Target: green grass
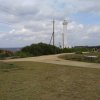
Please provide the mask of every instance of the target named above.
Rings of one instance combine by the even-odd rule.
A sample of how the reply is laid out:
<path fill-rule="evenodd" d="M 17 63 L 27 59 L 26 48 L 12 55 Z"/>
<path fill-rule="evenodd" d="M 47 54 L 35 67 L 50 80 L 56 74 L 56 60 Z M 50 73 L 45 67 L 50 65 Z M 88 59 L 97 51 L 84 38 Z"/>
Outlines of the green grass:
<path fill-rule="evenodd" d="M 4 63 L 0 62 L 0 100 L 100 100 L 100 70 L 98 69 L 83 68 L 68 66 L 57 65 L 40 63 L 32 62 L 24 62 L 8 63 Z M 2 70 L 4 65 L 4 69 L 9 69 L 9 72 L 2 72 Z M 22 70 L 16 70 L 16 68 L 20 69 Z M 6 67 L 7 66 L 9 67 Z"/>
<path fill-rule="evenodd" d="M 23 69 L 21 67 L 11 63 L 6 63 L 0 62 L 0 72 L 7 72 L 15 70 L 18 70 Z"/>
<path fill-rule="evenodd" d="M 67 60 L 80 61 L 87 62 L 96 63 L 100 63 L 100 52 L 92 52 L 88 53 L 78 54 L 73 54 L 67 55 L 67 54 L 62 56 L 58 56 L 61 58 Z M 92 59 L 85 56 L 97 56 L 97 58 Z"/>

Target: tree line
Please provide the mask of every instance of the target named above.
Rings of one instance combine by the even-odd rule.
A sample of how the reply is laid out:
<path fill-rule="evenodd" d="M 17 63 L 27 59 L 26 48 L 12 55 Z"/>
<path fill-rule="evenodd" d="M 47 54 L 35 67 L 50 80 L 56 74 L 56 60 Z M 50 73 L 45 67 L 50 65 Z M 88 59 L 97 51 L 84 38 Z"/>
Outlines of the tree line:
<path fill-rule="evenodd" d="M 28 57 L 37 56 L 46 55 L 53 54 L 66 53 L 79 52 L 79 53 L 82 52 L 86 52 L 92 50 L 88 48 L 72 47 L 74 48 L 65 48 L 63 49 L 59 47 L 48 44 L 43 43 L 39 43 L 37 44 L 33 44 L 29 46 L 27 46 L 23 48 L 15 54 L 18 56 L 22 57 L 26 57 L 30 56 Z"/>
<path fill-rule="evenodd" d="M 0 59 L 3 59 L 7 57 L 17 58 L 18 56 L 18 58 L 20 57 L 24 58 L 22 57 L 30 57 L 37 56 L 46 55 L 55 54 L 64 53 L 68 53 L 77 52 L 75 53 L 89 52 L 93 50 L 92 48 L 84 47 L 78 47 L 66 48 L 62 48 L 48 44 L 43 43 L 39 43 L 37 44 L 33 44 L 29 46 L 23 47 L 20 51 L 14 52 L 9 51 L 5 50 L 0 50 Z"/>

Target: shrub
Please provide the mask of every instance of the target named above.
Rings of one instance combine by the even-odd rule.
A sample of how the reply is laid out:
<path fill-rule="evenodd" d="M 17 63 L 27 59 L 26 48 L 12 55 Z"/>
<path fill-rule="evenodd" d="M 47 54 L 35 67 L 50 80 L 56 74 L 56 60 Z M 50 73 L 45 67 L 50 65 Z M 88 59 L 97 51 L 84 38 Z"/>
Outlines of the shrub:
<path fill-rule="evenodd" d="M 78 52 L 74 52 L 77 54 L 84 54 L 80 51 L 76 51 Z"/>
<path fill-rule="evenodd" d="M 22 49 L 22 50 L 16 53 L 16 55 L 21 57 L 34 56 L 39 56 L 43 55 L 56 54 L 61 53 L 61 49 L 55 46 L 43 43 L 39 43 L 37 44 L 33 44 L 29 46 L 27 46 L 23 48 Z"/>

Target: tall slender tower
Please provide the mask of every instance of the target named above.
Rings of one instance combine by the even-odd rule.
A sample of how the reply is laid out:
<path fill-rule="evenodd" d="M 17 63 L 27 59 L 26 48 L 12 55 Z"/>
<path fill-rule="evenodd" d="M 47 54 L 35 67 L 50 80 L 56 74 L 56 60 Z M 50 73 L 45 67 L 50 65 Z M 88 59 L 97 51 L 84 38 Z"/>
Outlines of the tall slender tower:
<path fill-rule="evenodd" d="M 63 31 L 62 36 L 63 48 L 65 48 L 65 33 L 67 32 L 67 28 L 68 22 L 69 21 L 65 20 L 63 22 Z"/>

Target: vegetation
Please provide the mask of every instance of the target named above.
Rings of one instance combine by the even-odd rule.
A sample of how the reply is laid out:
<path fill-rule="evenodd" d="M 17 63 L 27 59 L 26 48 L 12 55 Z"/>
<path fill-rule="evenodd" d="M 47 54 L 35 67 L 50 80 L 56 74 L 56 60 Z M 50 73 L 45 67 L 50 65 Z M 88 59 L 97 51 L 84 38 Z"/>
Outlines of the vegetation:
<path fill-rule="evenodd" d="M 5 59 L 6 57 L 10 57 L 14 55 L 14 53 L 10 51 L 4 50 L 0 50 L 0 59 Z"/>
<path fill-rule="evenodd" d="M 87 48 L 86 46 L 86 48 L 80 47 L 73 47 L 71 48 L 66 48 L 62 49 L 63 54 L 64 53 L 67 53 L 78 52 L 76 53 L 81 52 L 88 52 L 93 50 L 91 48 Z"/>
<path fill-rule="evenodd" d="M 80 61 L 89 62 L 96 63 L 100 63 L 100 52 L 96 52 L 84 53 L 78 52 L 80 53 L 70 54 L 72 55 L 67 55 L 67 54 L 63 56 L 60 56 L 60 58 L 62 58 L 66 60 L 71 60 Z M 96 57 L 91 57 L 91 56 L 95 56 Z"/>
<path fill-rule="evenodd" d="M 21 49 L 20 51 L 14 52 L 4 50 L 0 50 L 0 59 L 4 59 L 8 57 L 13 58 L 18 58 L 23 57 L 21 58 L 26 57 L 38 56 L 45 55 L 53 54 L 64 53 L 69 53 L 76 52 L 76 54 L 82 54 L 82 52 L 90 52 L 94 50 L 93 48 L 85 47 L 79 47 L 65 48 L 64 49 L 51 45 L 43 43 L 39 43 L 37 44 L 33 44 L 29 46 L 27 46 Z"/>
<path fill-rule="evenodd" d="M 39 56 L 43 55 L 56 54 L 61 53 L 61 52 L 60 48 L 57 47 L 52 45 L 41 43 L 37 43 L 39 44 L 32 44 L 31 46 L 27 46 L 23 48 L 22 49 L 22 50 L 16 53 L 18 57 L 19 56 L 21 57 L 34 56 Z"/>
<path fill-rule="evenodd" d="M 10 63 L 6 63 L 0 62 L 0 72 L 8 72 L 13 70 L 17 70 L 22 69 L 22 68 L 14 64 Z"/>
<path fill-rule="evenodd" d="M 5 69 L 9 69 L 9 71 L 0 71 L 0 100 L 52 100 L 75 100 L 100 100 L 100 69 L 82 68 L 67 66 L 57 65 L 40 63 L 32 62 L 28 62 L 4 63 L 0 62 L 0 70 L 2 70 L 3 66 L 9 66 L 8 68 L 4 67 Z M 16 67 L 17 69 L 17 70 L 15 69 Z M 21 69 L 21 70 L 18 69 L 22 68 Z"/>
<path fill-rule="evenodd" d="M 43 43 L 39 43 L 37 44 L 33 44 L 29 46 L 27 46 L 21 49 L 21 51 L 18 51 L 16 54 L 17 56 L 22 57 L 37 56 L 46 55 L 53 54 L 64 53 L 79 52 L 84 52 L 91 51 L 91 49 L 89 48 L 82 48 L 78 47 L 68 48 L 64 48 L 64 49 L 51 45 Z"/>

